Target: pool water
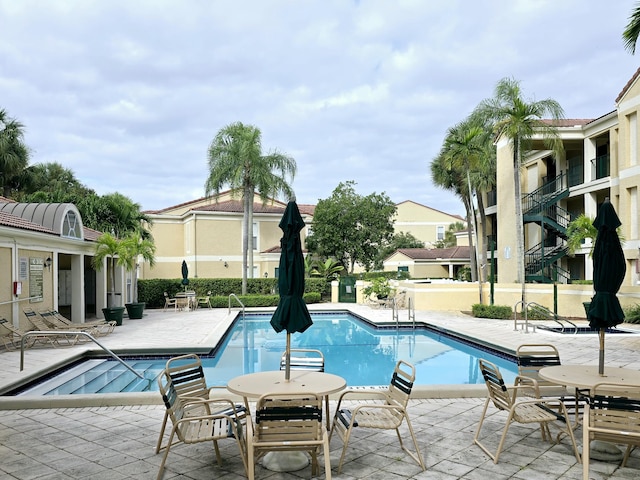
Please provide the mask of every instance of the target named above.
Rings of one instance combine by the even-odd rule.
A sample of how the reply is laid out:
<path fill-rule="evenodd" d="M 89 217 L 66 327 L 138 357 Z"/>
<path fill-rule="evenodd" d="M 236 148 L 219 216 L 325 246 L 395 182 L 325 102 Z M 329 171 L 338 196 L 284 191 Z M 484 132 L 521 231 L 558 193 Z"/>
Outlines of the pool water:
<path fill-rule="evenodd" d="M 350 387 L 388 385 L 395 363 L 401 359 L 416 365 L 416 385 L 449 384 L 482 384 L 483 380 L 478 368 L 478 358 L 484 358 L 499 366 L 506 382 L 513 382 L 517 369 L 515 363 L 505 357 L 455 339 L 439 332 L 422 328 L 410 329 L 376 328 L 347 312 L 312 312 L 314 324 L 303 333 L 291 334 L 291 347 L 317 349 L 323 352 L 325 359 L 325 371 L 342 376 Z M 201 355 L 208 385 L 224 385 L 233 377 L 249 373 L 279 369 L 280 359 L 286 344 L 286 332 L 276 333 L 270 325 L 271 314 L 252 314 L 237 319 L 221 343 L 210 356 Z M 165 366 L 166 358 L 131 358 L 126 362 L 145 376 L 144 380 L 139 379 L 118 362 L 111 360 L 89 360 L 19 394 L 44 395 L 157 391 L 157 377 Z"/>

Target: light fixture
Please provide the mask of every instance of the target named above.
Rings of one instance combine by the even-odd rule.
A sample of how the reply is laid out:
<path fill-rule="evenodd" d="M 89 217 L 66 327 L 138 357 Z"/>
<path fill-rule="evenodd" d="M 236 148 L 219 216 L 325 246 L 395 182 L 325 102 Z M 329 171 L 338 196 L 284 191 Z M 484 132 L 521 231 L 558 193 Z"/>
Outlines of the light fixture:
<path fill-rule="evenodd" d="M 50 270 L 52 264 L 52 260 L 51 257 L 47 257 L 45 261 L 44 262 L 45 266 Z"/>
<path fill-rule="evenodd" d="M 225 260 L 224 265 L 225 266 L 223 267 L 228 268 L 228 264 Z"/>

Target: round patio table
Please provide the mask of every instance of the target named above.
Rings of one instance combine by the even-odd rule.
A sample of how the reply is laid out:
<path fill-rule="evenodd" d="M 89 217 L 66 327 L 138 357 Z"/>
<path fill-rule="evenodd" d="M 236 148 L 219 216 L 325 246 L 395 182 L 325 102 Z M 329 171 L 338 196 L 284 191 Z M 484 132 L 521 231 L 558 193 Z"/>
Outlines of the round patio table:
<path fill-rule="evenodd" d="M 579 390 L 591 390 L 597 383 L 609 383 L 635 385 L 640 384 L 640 371 L 628 368 L 607 366 L 604 367 L 603 375 L 599 375 L 599 365 L 559 365 L 540 368 L 539 377 L 559 385 L 572 386 Z M 617 461 L 623 459 L 623 453 L 615 445 L 598 440 L 591 441 L 590 452 L 591 458 L 607 461 Z M 579 395 L 576 390 L 576 400 Z"/>
<path fill-rule="evenodd" d="M 267 393 L 312 393 L 326 397 L 331 394 L 341 391 L 346 387 L 345 379 L 337 375 L 317 371 L 291 370 L 289 381 L 285 380 L 285 371 L 274 371 L 258 372 L 239 376 L 230 380 L 226 386 L 229 391 L 243 397 L 248 412 L 249 410 L 248 398 L 257 398 Z M 309 464 L 309 458 L 302 452 L 270 452 L 265 455 L 262 463 L 264 467 L 270 470 L 280 472 L 300 470 Z M 325 398 L 326 404 L 326 423 L 331 424 L 328 415 L 328 398 Z"/>

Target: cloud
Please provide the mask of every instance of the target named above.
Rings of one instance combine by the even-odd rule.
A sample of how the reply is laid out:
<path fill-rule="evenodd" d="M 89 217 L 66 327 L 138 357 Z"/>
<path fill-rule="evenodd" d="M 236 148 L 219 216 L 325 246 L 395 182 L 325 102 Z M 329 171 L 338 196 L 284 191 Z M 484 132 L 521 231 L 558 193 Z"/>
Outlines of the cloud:
<path fill-rule="evenodd" d="M 532 1 L 514 0 L 355 1 L 135 0 L 42 2 L 35 0 L 0 0 L 0 92 L 0 106 L 26 125 L 26 140 L 33 151 L 32 163 L 56 161 L 73 170 L 81 181 L 101 194 L 118 190 L 147 209 L 157 209 L 202 196 L 207 172 L 206 150 L 218 130 L 235 121 L 256 125 L 263 132 L 263 149 L 283 151 L 297 159 L 298 173 L 293 185 L 300 203 L 314 203 L 329 196 L 340 181 L 355 180 L 358 193 L 386 192 L 395 201 L 412 200 L 452 214 L 465 213 L 457 197 L 434 187 L 430 181 L 429 161 L 437 155 L 447 128 L 465 118 L 482 99 L 490 96 L 497 81 L 506 76 L 521 80 L 524 93 L 532 98 L 554 98 L 562 104 L 568 117 L 595 118 L 614 109 L 614 99 L 637 67 L 635 59 L 624 51 L 620 37 L 632 5 L 628 2 L 609 2 L 605 10 L 597 0 Z"/>

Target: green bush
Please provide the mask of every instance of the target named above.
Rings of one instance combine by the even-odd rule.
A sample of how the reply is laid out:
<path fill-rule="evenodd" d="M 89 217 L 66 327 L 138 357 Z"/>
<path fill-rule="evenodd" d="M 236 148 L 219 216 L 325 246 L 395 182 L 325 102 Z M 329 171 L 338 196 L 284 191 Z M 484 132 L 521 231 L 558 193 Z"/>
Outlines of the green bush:
<path fill-rule="evenodd" d="M 472 313 L 474 317 L 481 318 L 504 319 L 508 319 L 512 318 L 513 313 L 512 308 L 508 306 L 492 305 L 474 304 L 472 307 Z"/>
<path fill-rule="evenodd" d="M 196 278 L 191 279 L 187 289 L 195 291 L 197 296 L 205 296 L 210 290 L 212 295 L 211 302 L 212 306 L 221 307 L 228 307 L 228 297 L 232 292 L 242 298 L 254 297 L 265 298 L 261 302 L 253 299 L 248 300 L 249 303 L 260 303 L 256 305 L 250 305 L 244 302 L 245 306 L 270 306 L 277 305 L 279 297 L 277 290 L 277 278 L 256 278 L 247 280 L 247 297 L 240 296 L 242 282 L 241 279 L 216 279 Z M 164 292 L 168 293 L 170 297 L 174 297 L 176 293 L 184 291 L 184 287 L 181 283 L 181 279 L 144 279 L 138 281 L 138 296 L 140 302 L 146 302 L 147 308 L 162 308 L 165 302 L 164 297 Z M 318 302 L 325 296 L 330 296 L 330 288 L 323 279 L 316 279 L 306 278 L 305 283 L 305 292 L 304 297 L 308 304 Z M 223 300 L 215 300 L 218 304 L 214 305 L 215 296 Z M 268 298 L 276 298 L 275 303 Z M 318 300 L 309 301 L 309 297 Z"/>
<path fill-rule="evenodd" d="M 626 323 L 640 324 L 640 304 L 637 304 L 624 308 L 625 320 Z"/>

